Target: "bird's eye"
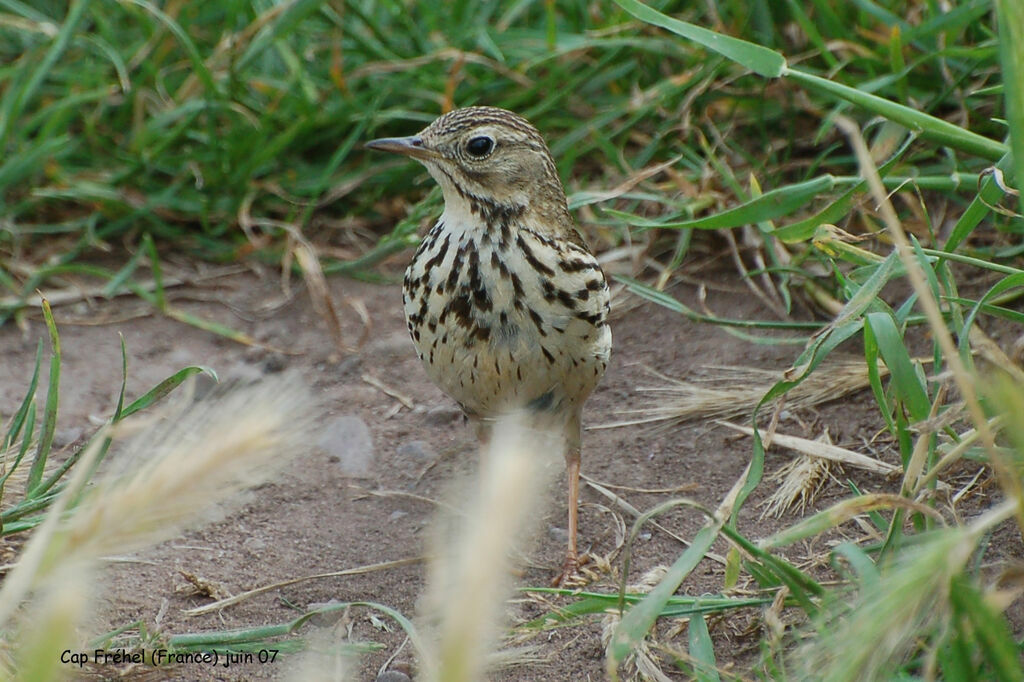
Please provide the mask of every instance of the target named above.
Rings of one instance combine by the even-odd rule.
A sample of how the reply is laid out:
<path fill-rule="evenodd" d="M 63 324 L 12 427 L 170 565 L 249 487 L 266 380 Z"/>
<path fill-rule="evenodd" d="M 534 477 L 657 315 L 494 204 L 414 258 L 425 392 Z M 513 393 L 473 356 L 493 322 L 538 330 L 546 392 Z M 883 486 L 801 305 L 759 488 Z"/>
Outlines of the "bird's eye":
<path fill-rule="evenodd" d="M 494 149 L 494 142 L 492 138 L 485 136 L 478 136 L 469 140 L 466 145 L 466 151 L 472 156 L 478 158 L 482 158 L 488 155 Z"/>

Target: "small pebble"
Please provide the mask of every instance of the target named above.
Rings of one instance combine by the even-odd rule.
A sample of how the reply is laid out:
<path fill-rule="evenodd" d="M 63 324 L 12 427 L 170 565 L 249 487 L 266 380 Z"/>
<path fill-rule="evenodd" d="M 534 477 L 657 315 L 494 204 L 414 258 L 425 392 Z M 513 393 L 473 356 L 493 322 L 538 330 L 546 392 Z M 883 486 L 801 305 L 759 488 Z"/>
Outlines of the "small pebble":
<path fill-rule="evenodd" d="M 566 529 L 554 526 L 549 526 L 549 536 L 561 544 L 564 544 L 568 542 L 568 533 Z"/>
<path fill-rule="evenodd" d="M 407 675 L 405 673 L 393 670 L 389 670 L 384 672 L 377 676 L 376 682 L 411 682 L 411 678 Z"/>
<path fill-rule="evenodd" d="M 374 448 L 370 429 L 364 421 L 357 416 L 349 414 L 337 417 L 324 428 L 318 441 L 318 445 L 333 461 L 337 461 L 343 474 L 354 477 L 366 477 L 370 475 L 374 457 Z"/>
<path fill-rule="evenodd" d="M 243 549 L 250 553 L 257 554 L 266 548 L 266 542 L 262 539 L 256 536 L 251 536 L 245 540 L 242 544 Z"/>
<path fill-rule="evenodd" d="M 60 448 L 73 444 L 81 438 L 84 432 L 83 427 L 68 427 L 66 428 L 57 429 L 54 435 L 53 447 Z"/>
<path fill-rule="evenodd" d="M 263 372 L 269 374 L 278 373 L 284 370 L 287 366 L 287 359 L 284 354 L 276 352 L 270 352 L 263 362 L 262 365 Z"/>
<path fill-rule="evenodd" d="M 437 459 L 438 454 L 426 441 L 420 440 L 412 440 L 404 443 L 397 448 L 396 453 L 400 458 L 413 460 L 424 463 L 433 461 Z"/>
<path fill-rule="evenodd" d="M 462 411 L 455 405 L 444 404 L 436 406 L 428 410 L 425 416 L 428 423 L 436 425 L 444 425 L 462 416 Z"/>
<path fill-rule="evenodd" d="M 363 363 L 361 357 L 355 353 L 341 358 L 332 366 L 323 369 L 330 372 L 337 382 L 344 378 L 358 377 L 362 372 Z"/>
<path fill-rule="evenodd" d="M 366 350 L 376 358 L 385 359 L 415 357 L 415 351 L 409 334 L 404 330 L 383 337 L 369 345 Z"/>

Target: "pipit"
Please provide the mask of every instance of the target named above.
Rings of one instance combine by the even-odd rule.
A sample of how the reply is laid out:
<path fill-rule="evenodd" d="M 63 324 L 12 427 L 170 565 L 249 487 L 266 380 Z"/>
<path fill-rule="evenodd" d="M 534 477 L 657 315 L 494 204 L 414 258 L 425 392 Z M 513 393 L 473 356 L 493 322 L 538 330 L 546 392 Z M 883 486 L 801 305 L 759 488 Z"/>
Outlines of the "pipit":
<path fill-rule="evenodd" d="M 519 409 L 563 430 L 568 474 L 568 547 L 562 572 L 554 583 L 562 583 L 578 569 L 577 533 L 582 407 L 606 370 L 612 344 L 609 315 L 609 290 L 603 272 L 575 226 L 558 173 L 543 137 L 529 122 L 515 113 L 494 107 L 468 107 L 441 116 L 416 136 L 373 140 L 366 147 L 401 154 L 420 161 L 443 189 L 444 211 L 420 245 L 404 276 L 404 306 L 409 331 L 428 375 L 476 424 L 481 440 L 487 441 L 490 420 Z"/>

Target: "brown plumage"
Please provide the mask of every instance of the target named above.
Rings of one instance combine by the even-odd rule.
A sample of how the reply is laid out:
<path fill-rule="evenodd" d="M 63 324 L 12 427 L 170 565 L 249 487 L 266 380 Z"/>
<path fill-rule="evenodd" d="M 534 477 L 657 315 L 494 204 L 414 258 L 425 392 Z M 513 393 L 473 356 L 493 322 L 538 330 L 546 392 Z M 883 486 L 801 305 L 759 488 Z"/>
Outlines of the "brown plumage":
<path fill-rule="evenodd" d="M 582 406 L 605 372 L 611 348 L 608 287 L 603 272 L 574 225 L 554 162 L 540 133 L 521 116 L 494 107 L 468 107 L 445 114 L 414 137 L 373 140 L 367 147 L 403 154 L 421 161 L 442 188 L 446 209 L 423 240 L 404 276 L 404 302 L 409 331 L 429 377 L 476 421 L 482 438 L 486 438 L 488 421 L 510 411 L 524 409 L 546 424 L 564 428 L 569 479 L 569 547 L 560 582 L 577 568 L 576 533 Z"/>

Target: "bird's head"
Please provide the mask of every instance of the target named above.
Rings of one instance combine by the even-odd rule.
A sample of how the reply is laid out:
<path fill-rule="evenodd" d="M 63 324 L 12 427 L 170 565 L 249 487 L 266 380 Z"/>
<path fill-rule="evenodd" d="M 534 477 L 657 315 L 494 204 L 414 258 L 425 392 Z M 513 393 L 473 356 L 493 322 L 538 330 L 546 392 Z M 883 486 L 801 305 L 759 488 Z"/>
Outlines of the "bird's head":
<path fill-rule="evenodd" d="M 415 136 L 377 139 L 366 144 L 367 148 L 401 154 L 419 160 L 441 186 L 447 209 L 465 204 L 467 210 L 480 213 L 497 211 L 521 215 L 535 213 L 557 223 L 569 219 L 564 191 L 551 155 L 540 133 L 524 118 L 510 111 L 493 107 L 469 107 L 451 111 L 436 120 Z"/>

